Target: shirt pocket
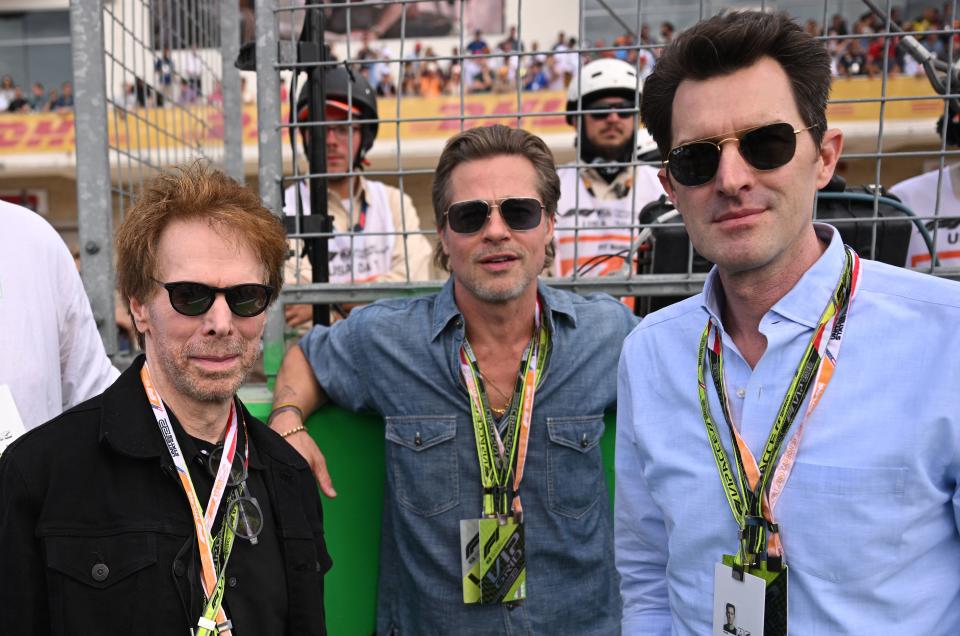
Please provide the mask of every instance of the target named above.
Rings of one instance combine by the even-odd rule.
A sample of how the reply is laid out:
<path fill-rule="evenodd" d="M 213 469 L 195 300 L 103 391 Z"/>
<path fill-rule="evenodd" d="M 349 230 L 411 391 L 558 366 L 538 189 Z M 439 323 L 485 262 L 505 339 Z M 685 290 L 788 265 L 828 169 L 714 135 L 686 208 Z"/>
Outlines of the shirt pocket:
<path fill-rule="evenodd" d="M 783 541 L 787 562 L 791 568 L 831 582 L 854 581 L 871 576 L 898 565 L 906 519 L 902 510 L 908 469 L 901 467 L 838 467 L 796 462 L 784 493 L 784 500 L 789 496 L 789 514 L 777 519 L 783 524 Z"/>
<path fill-rule="evenodd" d="M 602 458 L 598 444 L 604 432 L 603 415 L 574 416 L 572 417 L 547 417 L 547 427 L 549 442 L 547 452 L 547 486 L 549 507 L 554 513 L 575 518 L 580 517 L 594 506 L 604 492 Z"/>
<path fill-rule="evenodd" d="M 124 633 L 135 625 L 150 625 L 151 599 L 155 599 L 159 582 L 156 537 L 151 534 L 134 532 L 100 537 L 48 536 L 43 539 L 46 561 L 51 623 L 69 631 L 83 625 L 96 625 L 99 633 Z"/>
<path fill-rule="evenodd" d="M 385 433 L 387 441 L 387 465 L 396 496 L 401 505 L 422 516 L 433 516 L 454 508 L 459 502 L 459 478 L 456 442 L 456 417 L 427 417 L 405 416 L 385 418 Z"/>

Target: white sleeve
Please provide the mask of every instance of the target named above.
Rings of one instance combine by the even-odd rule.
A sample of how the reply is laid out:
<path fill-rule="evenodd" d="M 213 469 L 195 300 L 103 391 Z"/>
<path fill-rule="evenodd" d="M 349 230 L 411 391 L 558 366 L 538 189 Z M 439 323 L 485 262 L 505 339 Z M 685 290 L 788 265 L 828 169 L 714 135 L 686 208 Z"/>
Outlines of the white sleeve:
<path fill-rule="evenodd" d="M 615 548 L 615 562 L 621 581 L 620 586 L 623 603 L 622 634 L 626 636 L 637 635 L 669 635 L 672 631 L 666 579 L 666 567 L 668 550 L 666 530 L 661 512 L 651 497 L 645 480 L 634 427 L 636 408 L 633 398 L 628 358 L 630 348 L 628 340 L 620 360 L 618 375 L 617 430 L 615 468 L 616 479 L 614 516 Z"/>
<path fill-rule="evenodd" d="M 58 278 L 61 304 L 58 309 L 59 319 L 59 344 L 62 392 L 62 406 L 64 410 L 100 393 L 110 385 L 119 376 L 119 372 L 111 363 L 105 352 L 83 285 L 72 258 L 64 244 L 54 251 L 56 274 Z"/>

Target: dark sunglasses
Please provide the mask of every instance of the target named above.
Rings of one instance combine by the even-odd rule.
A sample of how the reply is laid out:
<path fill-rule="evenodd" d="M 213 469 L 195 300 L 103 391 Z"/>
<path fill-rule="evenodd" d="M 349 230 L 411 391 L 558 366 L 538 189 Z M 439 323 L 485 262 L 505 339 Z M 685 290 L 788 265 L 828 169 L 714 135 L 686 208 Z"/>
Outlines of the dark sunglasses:
<path fill-rule="evenodd" d="M 164 283 L 160 281 L 155 281 L 168 291 L 170 303 L 177 312 L 187 316 L 199 316 L 208 311 L 219 293 L 223 294 L 231 311 L 236 315 L 242 317 L 251 317 L 260 314 L 267 308 L 273 293 L 273 288 L 267 285 L 248 283 L 225 288 L 212 287 L 201 283 L 184 281 Z"/>
<path fill-rule="evenodd" d="M 481 199 L 457 202 L 452 204 L 445 213 L 448 225 L 454 232 L 465 234 L 474 233 L 482 229 L 492 212 L 493 208 L 499 208 L 501 216 L 506 224 L 513 230 L 518 231 L 530 230 L 539 226 L 544 205 L 538 200 L 533 198 L 519 197 L 507 197 L 492 203 Z"/>
<path fill-rule="evenodd" d="M 682 185 L 692 187 L 706 184 L 714 178 L 718 169 L 722 150 L 721 145 L 730 141 L 737 141 L 740 154 L 747 163 L 755 169 L 763 171 L 771 170 L 784 166 L 793 159 L 796 149 L 796 135 L 817 126 L 796 129 L 789 123 L 780 122 L 734 132 L 730 137 L 722 138 L 718 141 L 700 140 L 684 144 L 669 151 L 665 165 L 675 180 Z"/>
<path fill-rule="evenodd" d="M 636 113 L 636 105 L 632 102 L 623 102 L 592 105 L 585 109 L 585 114 L 594 120 L 601 121 L 607 119 L 610 114 L 613 114 L 620 119 L 626 119 L 634 117 Z"/>

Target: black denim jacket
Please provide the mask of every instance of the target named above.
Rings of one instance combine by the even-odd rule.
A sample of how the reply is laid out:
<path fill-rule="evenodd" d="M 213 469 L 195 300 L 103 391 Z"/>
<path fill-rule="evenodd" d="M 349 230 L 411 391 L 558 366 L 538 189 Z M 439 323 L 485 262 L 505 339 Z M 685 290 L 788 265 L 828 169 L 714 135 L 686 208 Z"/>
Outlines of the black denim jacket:
<path fill-rule="evenodd" d="M 36 636 L 50 634 L 127 634 L 186 635 L 197 619 L 189 605 L 196 593 L 190 576 L 185 576 L 184 555 L 196 550 L 192 517 L 172 469 L 172 461 L 163 444 L 139 378 L 142 356 L 108 390 L 19 438 L 0 458 L 0 633 L 9 636 Z M 323 574 L 331 567 L 323 536 L 322 509 L 316 485 L 307 465 L 289 445 L 244 410 L 251 441 L 260 461 L 280 544 L 287 589 L 287 635 L 324 635 Z"/>

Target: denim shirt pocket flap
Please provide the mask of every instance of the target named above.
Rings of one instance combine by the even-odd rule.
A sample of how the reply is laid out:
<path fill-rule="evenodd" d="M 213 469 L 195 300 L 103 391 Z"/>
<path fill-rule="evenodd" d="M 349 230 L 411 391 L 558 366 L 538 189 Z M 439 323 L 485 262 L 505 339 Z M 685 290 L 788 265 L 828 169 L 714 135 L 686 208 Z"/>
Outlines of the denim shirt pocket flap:
<path fill-rule="evenodd" d="M 48 536 L 44 540 L 48 567 L 84 585 L 97 589 L 105 589 L 142 570 L 157 563 L 156 537 L 145 532 L 103 537 Z"/>
<path fill-rule="evenodd" d="M 579 452 L 585 453 L 597 446 L 604 431 L 603 414 L 599 415 L 570 417 L 547 417 L 547 425 L 549 438 L 553 443 L 562 445 Z"/>
<path fill-rule="evenodd" d="M 455 416 L 401 416 L 385 418 L 385 435 L 388 442 L 386 452 L 388 489 L 392 490 L 401 505 L 419 516 L 433 516 L 452 509 L 459 504 L 459 475 L 457 453 L 457 420 Z"/>
<path fill-rule="evenodd" d="M 604 430 L 603 415 L 595 415 L 547 418 L 547 431 L 550 442 L 547 449 L 547 490 L 549 507 L 553 512 L 569 518 L 583 519 L 606 492 L 603 471 L 602 459 L 598 445 Z"/>
<path fill-rule="evenodd" d="M 387 417 L 385 423 L 385 435 L 388 440 L 405 447 L 415 452 L 421 452 L 446 441 L 453 439 L 456 435 L 456 418 L 439 417 L 431 418 L 416 417 L 412 418 L 398 417 Z"/>

